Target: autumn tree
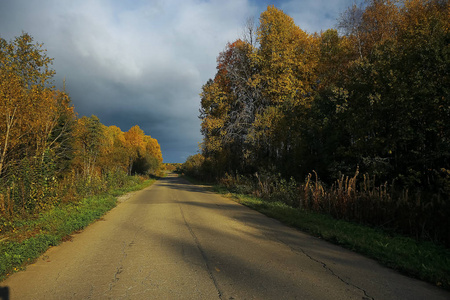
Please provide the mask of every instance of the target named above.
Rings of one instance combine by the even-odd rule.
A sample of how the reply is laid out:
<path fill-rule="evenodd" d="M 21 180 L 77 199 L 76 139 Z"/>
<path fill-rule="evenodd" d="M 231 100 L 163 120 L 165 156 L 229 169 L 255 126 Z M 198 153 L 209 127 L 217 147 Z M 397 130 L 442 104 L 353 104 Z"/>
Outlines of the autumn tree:
<path fill-rule="evenodd" d="M 101 149 L 100 161 L 99 163 L 102 169 L 103 173 L 114 172 L 120 170 L 124 172 L 128 172 L 128 158 L 125 139 L 125 135 L 119 127 L 113 125 L 108 127 L 103 125 L 103 130 L 104 134 L 103 141 Z"/>
<path fill-rule="evenodd" d="M 308 34 L 296 26 L 292 18 L 273 6 L 269 6 L 260 16 L 260 25 L 257 32 L 260 45 L 258 52 L 258 60 L 260 69 L 256 79 L 263 88 L 263 110 L 256 115 L 252 133 L 253 142 L 261 149 L 258 161 L 262 161 L 266 164 L 282 165 L 286 167 L 293 164 L 288 160 L 295 159 L 295 153 L 301 142 L 301 130 L 306 119 L 305 115 L 309 109 L 312 101 L 317 79 L 316 69 L 318 60 L 317 49 L 317 39 L 313 36 Z"/>
<path fill-rule="evenodd" d="M 99 173 L 97 162 L 100 156 L 102 145 L 104 142 L 104 129 L 98 117 L 93 114 L 90 118 L 85 116 L 77 120 L 75 136 L 76 140 L 76 151 L 75 164 L 82 173 L 84 177 L 90 180 Z"/>
<path fill-rule="evenodd" d="M 361 171 L 376 174 L 380 179 L 395 178 L 403 184 L 414 185 L 430 182 L 432 175 L 422 176 L 440 168 L 448 169 L 448 130 L 447 126 L 448 72 L 448 3 L 443 1 L 404 0 L 366 1 L 365 6 L 353 6 L 341 16 L 339 30 L 331 29 L 311 36 L 296 26 L 291 18 L 271 5 L 261 15 L 257 35 L 258 47 L 239 40 L 230 44 L 219 54 L 216 77 L 203 86 L 201 110 L 204 164 L 209 164 L 219 173 L 234 171 L 249 172 L 262 168 L 270 168 L 289 176 L 302 176 L 317 169 L 330 181 L 341 172 L 351 174 L 359 164 Z"/>
<path fill-rule="evenodd" d="M 32 145 L 27 141 L 36 131 L 37 127 L 41 128 L 49 125 L 42 124 L 43 120 L 36 118 L 34 114 L 36 107 L 48 102 L 52 101 L 50 81 L 55 72 L 50 69 L 51 59 L 46 54 L 41 44 L 32 44 L 33 40 L 31 36 L 25 33 L 10 42 L 0 38 L 0 76 L 1 80 L 0 93 L 0 126 L 1 130 L 0 143 L 0 177 L 6 166 L 13 164 L 15 159 L 20 159 L 20 156 L 29 151 L 35 152 L 40 150 L 24 147 L 19 147 L 19 145 Z M 44 118 L 51 117 L 56 114 L 48 111 Z M 47 128 L 51 131 L 54 128 Z M 34 142 L 33 146 L 38 147 Z"/>
<path fill-rule="evenodd" d="M 129 129 L 124 135 L 125 139 L 125 144 L 128 157 L 128 172 L 131 176 L 133 168 L 133 163 L 141 156 L 142 156 L 145 151 L 145 140 L 144 142 L 145 135 L 144 133 L 137 124 Z"/>
<path fill-rule="evenodd" d="M 132 173 L 135 174 L 147 175 L 150 174 L 156 174 L 159 169 L 161 168 L 162 164 L 162 157 L 160 147 L 156 140 L 148 136 L 144 136 L 144 141 L 145 147 L 143 151 L 138 153 L 137 158 L 133 160 Z"/>
<path fill-rule="evenodd" d="M 23 134 L 23 128 L 21 114 L 26 108 L 24 101 L 19 100 L 26 98 L 26 93 L 21 82 L 21 80 L 15 73 L 5 73 L 2 68 L 1 77 L 1 89 L 0 93 L 1 108 L 0 112 L 1 116 L 0 123 L 1 130 L 0 151 L 0 176 L 3 175 L 4 171 L 13 160 L 13 151 L 20 143 L 20 138 Z"/>
<path fill-rule="evenodd" d="M 203 150 L 206 156 L 214 158 L 215 165 L 214 168 L 219 174 L 225 171 L 226 162 L 228 159 L 227 151 L 223 144 L 224 131 L 222 129 L 225 124 L 225 120 L 229 110 L 228 94 L 223 85 L 220 78 L 217 75 L 214 80 L 210 80 L 202 87 L 200 117 L 202 119 L 201 130 L 204 137 Z"/>
<path fill-rule="evenodd" d="M 215 79 L 210 81 L 203 87 L 201 112 L 202 126 L 202 132 L 207 136 L 208 142 L 204 144 L 204 150 L 207 156 L 215 156 L 215 161 L 219 163 L 218 169 L 230 171 L 236 168 L 241 170 L 249 163 L 248 159 L 251 151 L 249 142 L 247 138 L 261 99 L 261 87 L 253 82 L 256 67 L 254 54 L 255 48 L 250 44 L 241 40 L 237 40 L 233 43 L 228 44 L 225 50 L 221 52 L 217 60 L 218 64 Z"/>
<path fill-rule="evenodd" d="M 365 47 L 365 58 L 353 63 L 348 75 L 348 81 L 341 86 L 347 93 L 346 98 L 337 99 L 341 119 L 345 127 L 350 143 L 342 148 L 344 155 L 354 164 L 358 164 L 365 170 L 386 178 L 396 178 L 400 182 L 409 186 L 423 186 L 428 182 L 432 182 L 433 172 L 449 164 L 448 153 L 447 133 L 450 132 L 446 126 L 448 89 L 444 88 L 448 79 L 448 21 L 449 5 L 440 1 L 425 1 L 415 0 L 396 3 L 389 1 L 371 1 L 363 12 L 362 17 L 363 38 Z"/>
<path fill-rule="evenodd" d="M 9 42 L 0 38 L 0 194 L 7 193 L 9 198 L 13 198 L 17 206 L 24 212 L 44 207 L 49 203 L 56 200 L 56 180 L 64 174 L 69 169 L 73 151 L 71 143 L 75 116 L 69 97 L 65 92 L 56 90 L 52 85 L 52 78 L 55 72 L 50 69 L 52 59 L 47 56 L 42 44 L 33 44 L 33 38 L 25 33 Z"/>
<path fill-rule="evenodd" d="M 162 160 L 161 150 L 157 141 L 146 135 L 136 126 L 125 134 L 116 126 L 105 127 L 96 116 L 77 118 L 69 96 L 65 89 L 65 81 L 63 90 L 58 90 L 51 84 L 54 73 L 50 68 L 52 59 L 47 56 L 42 44 L 34 44 L 31 36 L 24 33 L 10 42 L 0 38 L 0 220 L 6 216 L 10 219 L 16 212 L 25 215 L 58 205 L 64 197 L 72 200 L 87 193 L 102 192 L 108 185 L 122 182 L 138 157 L 143 157 L 146 164 L 145 175 L 149 170 L 155 171 L 160 167 Z"/>
<path fill-rule="evenodd" d="M 158 165 L 162 164 L 163 163 L 163 159 L 161 149 L 159 144 L 158 141 L 150 136 L 145 136 L 144 139 L 145 145 L 146 143 L 145 149 L 146 153 L 152 157 L 154 157 L 158 163 Z"/>

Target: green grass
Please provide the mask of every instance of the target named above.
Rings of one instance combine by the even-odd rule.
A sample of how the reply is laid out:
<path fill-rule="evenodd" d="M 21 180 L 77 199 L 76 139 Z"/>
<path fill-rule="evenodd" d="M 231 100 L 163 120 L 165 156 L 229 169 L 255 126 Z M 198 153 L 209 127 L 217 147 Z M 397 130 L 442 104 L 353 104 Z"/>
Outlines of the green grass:
<path fill-rule="evenodd" d="M 382 264 L 405 274 L 428 282 L 446 289 L 450 290 L 450 250 L 442 246 L 429 242 L 420 242 L 408 237 L 393 234 L 374 228 L 341 220 L 334 219 L 330 216 L 306 211 L 291 207 L 283 203 L 266 201 L 255 197 L 239 194 L 232 194 L 222 187 L 215 186 L 214 191 L 221 193 L 237 202 L 249 207 L 286 224 L 328 241 L 342 246 L 376 260 Z"/>
<path fill-rule="evenodd" d="M 37 218 L 30 220 L 16 220 L 14 227 L 14 232 L 9 234 L 0 241 L 0 281 L 12 273 L 23 268 L 27 264 L 35 260 L 51 246 L 57 245 L 69 237 L 69 235 L 84 228 L 96 220 L 100 218 L 111 209 L 116 206 L 117 201 L 117 197 L 126 193 L 142 189 L 156 181 L 155 178 L 138 183 L 136 182 L 129 187 L 116 189 L 104 194 L 86 198 L 77 203 L 70 203 L 58 206 L 40 214 Z"/>

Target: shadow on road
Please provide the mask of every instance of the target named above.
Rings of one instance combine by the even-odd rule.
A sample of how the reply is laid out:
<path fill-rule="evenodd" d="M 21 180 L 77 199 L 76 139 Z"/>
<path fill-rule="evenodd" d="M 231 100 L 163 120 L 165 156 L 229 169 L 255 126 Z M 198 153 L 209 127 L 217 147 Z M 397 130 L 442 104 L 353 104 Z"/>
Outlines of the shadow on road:
<path fill-rule="evenodd" d="M 0 287 L 0 300 L 9 300 L 10 298 L 10 296 L 9 287 Z"/>
<path fill-rule="evenodd" d="M 305 298 L 317 299 L 322 296 L 321 287 L 326 286 L 330 287 L 342 281 L 318 259 L 314 259 L 301 248 L 307 244 L 316 245 L 316 238 L 305 235 L 301 242 L 298 234 L 292 232 L 278 222 L 248 208 L 219 196 L 204 187 L 194 185 L 181 178 L 169 177 L 160 180 L 156 186 L 143 192 L 134 204 L 161 204 L 178 206 L 183 217 L 169 220 L 177 228 L 186 228 L 186 234 L 192 235 L 194 239 L 178 238 L 169 232 L 154 230 L 152 226 L 144 228 L 135 227 L 132 223 L 125 222 L 120 226 L 130 231 L 130 235 L 136 234 L 136 244 L 139 240 L 139 234 L 158 240 L 166 253 L 171 253 L 174 261 L 184 260 L 189 263 L 191 261 L 182 253 L 197 253 L 201 255 L 208 270 L 221 291 L 229 296 L 236 297 L 231 291 L 246 291 L 246 296 L 257 295 L 275 299 L 279 296 L 286 299 L 294 297 L 299 290 Z M 325 275 L 325 279 L 319 279 L 303 268 L 312 268 Z M 326 252 L 329 260 L 338 259 L 340 255 L 338 251 Z M 354 287 L 350 287 L 354 294 L 363 297 L 364 293 Z M 296 262 L 300 260 L 307 261 L 303 267 Z M 359 273 L 366 267 L 356 265 Z M 165 191 L 169 197 L 164 197 L 158 193 Z M 294 240 L 295 248 L 286 243 Z M 341 286 L 348 290 L 348 283 Z M 232 290 L 228 289 L 227 285 L 233 285 Z"/>
<path fill-rule="evenodd" d="M 166 187 L 175 189 L 177 190 L 181 190 L 195 192 L 200 192 L 202 193 L 207 192 L 211 192 L 211 187 L 203 185 L 195 185 L 190 183 L 190 182 L 183 178 L 173 176 L 169 176 L 160 180 L 161 184 L 165 185 Z"/>

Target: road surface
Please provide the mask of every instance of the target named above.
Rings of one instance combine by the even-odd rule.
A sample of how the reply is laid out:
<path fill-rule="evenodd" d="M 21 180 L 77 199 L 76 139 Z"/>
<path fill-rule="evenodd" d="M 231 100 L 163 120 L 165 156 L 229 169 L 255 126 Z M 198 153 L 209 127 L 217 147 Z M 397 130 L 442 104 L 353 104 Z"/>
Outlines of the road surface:
<path fill-rule="evenodd" d="M 170 175 L 122 202 L 102 219 L 74 236 L 72 240 L 50 249 L 25 271 L 16 273 L 0 284 L 9 289 L 10 299 L 321 299 L 450 299 L 450 294 L 431 285 L 401 275 L 383 267 L 371 260 L 288 227 L 234 202 L 178 178 L 174 175 Z"/>

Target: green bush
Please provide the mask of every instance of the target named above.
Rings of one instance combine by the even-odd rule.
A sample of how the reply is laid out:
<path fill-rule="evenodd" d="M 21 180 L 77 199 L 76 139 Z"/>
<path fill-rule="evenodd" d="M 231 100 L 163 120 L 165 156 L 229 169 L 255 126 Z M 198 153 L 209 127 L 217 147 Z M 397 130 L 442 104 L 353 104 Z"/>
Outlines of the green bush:
<path fill-rule="evenodd" d="M 109 190 L 104 194 L 87 197 L 75 202 L 62 203 L 52 208 L 45 211 L 41 211 L 35 218 L 21 219 L 10 219 L 0 218 L 1 223 L 0 228 L 2 233 L 9 229 L 9 238 L 0 242 L 0 279 L 8 274 L 15 271 L 28 262 L 32 261 L 45 251 L 51 246 L 59 244 L 63 238 L 71 234 L 75 231 L 82 229 L 103 215 L 116 205 L 116 197 L 127 192 L 134 190 L 141 189 L 155 181 L 151 180 L 144 181 L 141 177 L 131 176 L 124 177 L 117 175 L 122 183 L 121 187 Z M 18 232 L 15 235 L 12 231 Z"/>

